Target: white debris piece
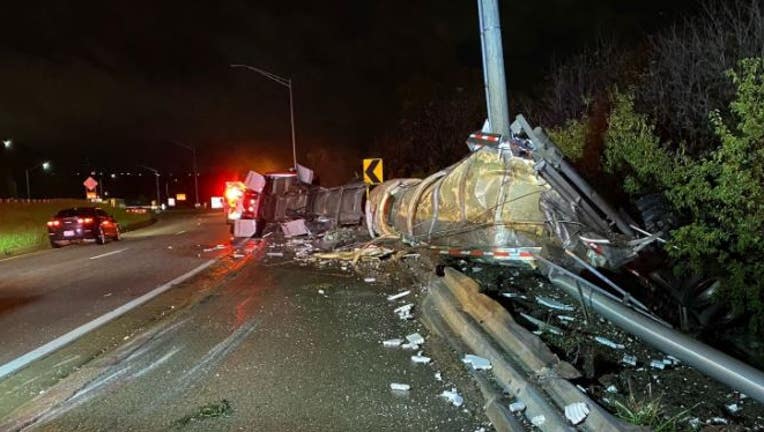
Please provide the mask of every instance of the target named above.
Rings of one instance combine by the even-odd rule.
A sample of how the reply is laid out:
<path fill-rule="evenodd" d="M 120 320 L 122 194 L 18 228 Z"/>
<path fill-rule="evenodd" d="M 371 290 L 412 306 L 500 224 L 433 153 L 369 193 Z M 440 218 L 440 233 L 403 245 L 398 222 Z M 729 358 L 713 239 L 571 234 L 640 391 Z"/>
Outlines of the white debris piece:
<path fill-rule="evenodd" d="M 377 280 L 373 277 L 365 277 L 364 280 L 364 282 L 371 283 L 375 282 Z"/>
<path fill-rule="evenodd" d="M 737 414 L 742 408 L 736 403 L 732 403 L 725 406 L 726 411 L 730 414 L 733 415 Z"/>
<path fill-rule="evenodd" d="M 421 351 L 416 355 L 411 356 L 411 361 L 415 363 L 422 364 L 428 364 L 431 362 L 431 358 L 426 356 L 423 356 Z"/>
<path fill-rule="evenodd" d="M 245 255 L 241 253 L 236 252 L 232 254 L 233 258 L 238 259 L 243 258 Z"/>
<path fill-rule="evenodd" d="M 672 365 L 675 366 L 679 365 L 680 363 L 679 359 L 670 355 L 663 359 L 663 362 L 668 365 Z"/>
<path fill-rule="evenodd" d="M 517 401 L 510 404 L 509 405 L 509 411 L 513 413 L 522 412 L 526 409 L 526 405 L 521 401 Z"/>
<path fill-rule="evenodd" d="M 571 322 L 575 321 L 575 318 L 571 316 L 564 315 L 560 315 L 556 317 L 561 321 L 566 322 Z"/>
<path fill-rule="evenodd" d="M 307 227 L 304 219 L 297 219 L 288 222 L 282 223 L 280 225 L 285 238 L 289 238 L 311 234 Z"/>
<path fill-rule="evenodd" d="M 635 367 L 637 363 L 637 357 L 633 355 L 628 354 L 624 354 L 623 359 L 622 357 L 621 363 Z"/>
<path fill-rule="evenodd" d="M 470 354 L 465 354 L 464 358 L 462 359 L 463 363 L 471 365 L 474 370 L 491 370 L 492 366 L 489 360 L 485 358 L 476 355 Z"/>
<path fill-rule="evenodd" d="M 324 295 L 325 293 L 326 292 L 322 289 L 319 289 L 318 292 L 319 294 Z"/>
<path fill-rule="evenodd" d="M 652 359 L 649 365 L 654 368 L 662 370 L 665 369 L 666 365 L 662 360 L 658 360 Z"/>
<path fill-rule="evenodd" d="M 402 344 L 403 340 L 399 338 L 394 338 L 396 339 L 391 339 L 383 341 L 382 343 L 384 347 L 398 347 Z"/>
<path fill-rule="evenodd" d="M 445 398 L 452 404 L 457 407 L 460 407 L 463 403 L 463 399 L 461 395 L 459 395 L 456 388 L 452 388 L 451 390 L 446 390 L 442 392 L 440 396 Z"/>
<path fill-rule="evenodd" d="M 539 427 L 544 424 L 546 420 L 544 415 L 538 415 L 530 419 L 531 424 L 532 424 L 537 427 Z"/>
<path fill-rule="evenodd" d="M 387 299 L 389 301 L 394 301 L 401 298 L 406 296 L 410 294 L 412 292 L 409 290 L 392 295 L 388 296 Z"/>
<path fill-rule="evenodd" d="M 611 385 L 606 388 L 606 392 L 611 393 L 616 393 L 618 392 L 618 388 L 614 385 Z"/>
<path fill-rule="evenodd" d="M 425 340 L 423 336 L 418 333 L 414 333 L 407 336 L 406 335 L 406 339 L 409 343 L 414 344 L 420 345 L 424 344 Z"/>
<path fill-rule="evenodd" d="M 506 298 L 511 298 L 509 299 L 515 298 L 526 299 L 527 301 L 527 296 L 513 292 L 503 292 L 499 294 Z"/>
<path fill-rule="evenodd" d="M 597 336 L 593 338 L 596 339 L 594 340 L 601 344 L 617 350 L 621 350 L 625 348 L 625 346 L 610 339 L 601 336 Z"/>
<path fill-rule="evenodd" d="M 420 345 L 408 342 L 401 345 L 399 346 L 403 349 L 408 350 L 418 350 Z"/>
<path fill-rule="evenodd" d="M 573 306 L 565 304 L 550 298 L 539 296 L 536 297 L 536 302 L 549 308 L 557 310 L 566 311 L 572 311 L 575 309 Z"/>
<path fill-rule="evenodd" d="M 573 425 L 577 425 L 583 421 L 588 415 L 590 411 L 588 407 L 585 403 L 581 402 L 577 402 L 565 406 L 565 416 Z"/>
<path fill-rule="evenodd" d="M 401 320 L 405 320 L 412 319 L 413 317 L 411 313 L 411 311 L 414 305 L 410 303 L 403 306 L 401 306 L 395 309 L 394 312 L 398 315 Z"/>
<path fill-rule="evenodd" d="M 699 429 L 701 425 L 701 420 L 697 417 L 695 417 L 688 420 L 688 422 L 689 426 L 694 430 L 695 430 Z"/>
<path fill-rule="evenodd" d="M 435 373 L 434 376 L 437 381 L 442 381 L 442 375 L 440 371 L 439 371 Z"/>
<path fill-rule="evenodd" d="M 561 335 L 563 334 L 562 330 L 552 325 L 538 319 L 530 315 L 524 313 L 520 313 L 521 316 L 533 324 L 538 327 L 539 330 L 548 332 L 557 335 Z"/>
<path fill-rule="evenodd" d="M 476 266 L 471 268 L 472 273 L 476 273 L 482 271 L 483 269 L 482 267 L 478 267 Z"/>
<path fill-rule="evenodd" d="M 399 391 L 406 392 L 410 390 L 410 385 L 401 383 L 391 383 L 390 386 L 391 390 L 395 391 Z"/>
<path fill-rule="evenodd" d="M 720 417 L 714 417 L 709 419 L 707 423 L 714 425 L 725 425 L 729 424 L 729 422 L 726 418 Z"/>
<path fill-rule="evenodd" d="M 268 252 L 265 254 L 269 257 L 282 257 L 284 256 L 283 252 Z"/>

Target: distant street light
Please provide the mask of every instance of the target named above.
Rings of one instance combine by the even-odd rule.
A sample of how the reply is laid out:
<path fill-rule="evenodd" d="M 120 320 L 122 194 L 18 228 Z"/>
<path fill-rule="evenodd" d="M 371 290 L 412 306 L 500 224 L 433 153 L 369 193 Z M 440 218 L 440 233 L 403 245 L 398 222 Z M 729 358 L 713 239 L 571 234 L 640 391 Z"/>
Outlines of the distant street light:
<path fill-rule="evenodd" d="M 31 200 L 29 172 L 38 168 L 41 168 L 46 171 L 50 168 L 50 162 L 46 161 L 39 164 L 37 164 L 25 170 L 26 183 L 27 195 L 27 200 Z"/>
<path fill-rule="evenodd" d="M 156 188 L 157 207 L 159 208 L 161 204 L 160 190 L 159 183 L 159 175 L 160 177 L 159 171 L 153 168 L 143 165 L 139 166 L 143 168 L 153 172 L 155 174 Z"/>
<path fill-rule="evenodd" d="M 12 145 L 12 140 L 8 139 L 4 140 L 3 141 L 4 148 L 9 149 Z"/>
<path fill-rule="evenodd" d="M 244 68 L 257 73 L 289 89 L 290 107 L 291 136 L 292 140 L 293 160 L 293 168 L 297 171 L 296 150 L 295 127 L 294 117 L 293 98 L 292 80 L 284 78 L 264 70 L 252 66 L 241 64 L 231 64 L 231 68 Z"/>
<path fill-rule="evenodd" d="M 198 172 L 197 167 L 195 147 L 174 141 L 170 141 L 176 145 L 187 149 L 192 152 L 193 162 L 194 185 L 195 187 L 195 207 L 199 206 L 198 179 Z"/>

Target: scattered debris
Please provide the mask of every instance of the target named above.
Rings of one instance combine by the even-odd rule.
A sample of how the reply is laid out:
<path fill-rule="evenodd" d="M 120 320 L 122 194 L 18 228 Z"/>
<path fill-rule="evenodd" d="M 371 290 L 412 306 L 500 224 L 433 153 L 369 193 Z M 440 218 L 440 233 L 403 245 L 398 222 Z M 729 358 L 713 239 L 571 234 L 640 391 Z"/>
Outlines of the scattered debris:
<path fill-rule="evenodd" d="M 600 336 L 596 336 L 595 335 L 594 340 L 601 344 L 617 350 L 621 350 L 625 348 L 625 346 L 610 339 Z"/>
<path fill-rule="evenodd" d="M 400 344 L 401 348 L 402 348 L 406 350 L 418 350 L 420 345 L 408 342 L 401 345 Z"/>
<path fill-rule="evenodd" d="M 396 339 L 391 339 L 383 341 L 382 343 L 384 347 L 398 347 L 402 344 L 403 340 L 399 338 L 394 338 Z"/>
<path fill-rule="evenodd" d="M 406 384 L 398 383 L 391 383 L 390 386 L 391 390 L 396 391 L 406 392 L 410 390 L 410 385 Z"/>
<path fill-rule="evenodd" d="M 565 406 L 565 416 L 573 425 L 577 425 L 583 421 L 588 415 L 590 411 L 586 403 L 581 402 L 577 402 Z"/>
<path fill-rule="evenodd" d="M 322 289 L 319 289 L 318 292 L 319 294 L 324 295 L 325 293 L 326 292 Z"/>
<path fill-rule="evenodd" d="M 621 359 L 621 363 L 627 365 L 634 367 L 636 367 L 637 363 L 637 357 L 633 355 L 628 354 L 624 354 L 623 358 Z"/>
<path fill-rule="evenodd" d="M 266 256 L 271 257 L 282 257 L 284 256 L 283 252 L 268 252 L 267 251 Z"/>
<path fill-rule="evenodd" d="M 536 298 L 536 302 L 549 308 L 564 311 L 572 311 L 576 309 L 573 306 L 565 304 L 550 298 L 538 296 Z"/>
<path fill-rule="evenodd" d="M 471 268 L 472 273 L 477 273 L 483 270 L 483 269 L 484 268 L 475 266 Z"/>
<path fill-rule="evenodd" d="M 517 401 L 510 404 L 509 403 L 509 408 L 510 412 L 515 413 L 521 412 L 525 411 L 526 407 L 526 405 L 521 401 Z"/>
<path fill-rule="evenodd" d="M 610 384 L 605 390 L 606 392 L 611 393 L 618 393 L 618 388 L 614 385 Z"/>
<path fill-rule="evenodd" d="M 365 277 L 364 280 L 364 282 L 371 283 L 376 282 L 376 278 L 372 277 Z"/>
<path fill-rule="evenodd" d="M 694 418 L 690 418 L 688 421 L 689 426 L 694 430 L 695 430 L 699 429 L 701 425 L 701 422 L 700 418 L 696 417 L 692 417 Z"/>
<path fill-rule="evenodd" d="M 412 319 L 411 311 L 414 306 L 414 304 L 410 303 L 403 306 L 401 306 L 395 309 L 394 312 L 398 315 L 400 319 L 405 320 Z"/>
<path fill-rule="evenodd" d="M 412 292 L 409 290 L 392 295 L 388 296 L 387 299 L 389 301 L 394 301 L 401 298 L 406 296 L 410 294 Z"/>
<path fill-rule="evenodd" d="M 650 367 L 654 367 L 653 368 L 662 370 L 665 369 L 666 365 L 662 360 L 658 360 L 652 359 L 650 362 Z"/>
<path fill-rule="evenodd" d="M 463 363 L 471 365 L 474 370 L 491 370 L 492 366 L 489 360 L 485 358 L 476 355 L 470 354 L 465 354 L 464 358 L 462 359 Z"/>
<path fill-rule="evenodd" d="M 520 313 L 521 316 L 536 326 L 539 330 L 548 332 L 557 335 L 561 335 L 563 334 L 562 330 L 557 327 L 537 319 L 536 318 L 524 313 Z"/>
<path fill-rule="evenodd" d="M 722 417 L 714 417 L 710 419 L 709 419 L 707 423 L 713 425 L 725 425 L 730 424 L 728 420 Z"/>
<path fill-rule="evenodd" d="M 439 371 L 435 373 L 434 376 L 437 381 L 442 381 L 442 375 L 440 371 Z"/>
<path fill-rule="evenodd" d="M 460 407 L 463 403 L 463 396 L 459 395 L 456 388 L 452 388 L 451 390 L 446 390 L 442 392 L 440 396 L 445 398 L 452 404 L 457 407 Z"/>
<path fill-rule="evenodd" d="M 392 249 L 385 248 L 375 245 L 368 245 L 362 248 L 357 248 L 351 251 L 339 251 L 313 254 L 313 256 L 319 259 L 329 259 L 351 261 L 355 264 L 359 261 L 378 260 L 386 257 L 390 255 L 394 252 Z"/>
<path fill-rule="evenodd" d="M 410 343 L 420 345 L 424 344 L 425 340 L 423 336 L 422 336 L 417 332 L 406 336 L 406 341 L 407 339 Z"/>
<path fill-rule="evenodd" d="M 528 300 L 527 296 L 513 292 L 501 292 L 500 295 L 506 298 L 511 298 L 509 299 L 518 298 Z"/>
<path fill-rule="evenodd" d="M 539 427 L 544 424 L 546 420 L 544 415 L 538 415 L 530 419 L 531 424 L 537 427 Z"/>
<path fill-rule="evenodd" d="M 729 414 L 734 415 L 738 414 L 741 410 L 742 408 L 739 404 L 735 403 L 730 403 L 732 404 L 725 405 L 725 409 Z"/>
<path fill-rule="evenodd" d="M 418 364 L 428 364 L 431 362 L 431 358 L 426 356 L 423 356 L 421 351 L 418 351 L 420 352 L 416 355 L 411 356 L 411 361 Z"/>
<path fill-rule="evenodd" d="M 237 252 L 234 252 L 232 256 L 233 256 L 234 259 L 239 259 L 245 257 L 245 255 L 241 253 Z"/>
<path fill-rule="evenodd" d="M 571 316 L 564 315 L 560 315 L 556 317 L 561 321 L 566 322 L 571 322 L 575 321 L 575 318 Z"/>
<path fill-rule="evenodd" d="M 304 219 L 297 219 L 287 222 L 281 223 L 280 225 L 285 238 L 289 238 L 311 234 L 307 227 Z"/>

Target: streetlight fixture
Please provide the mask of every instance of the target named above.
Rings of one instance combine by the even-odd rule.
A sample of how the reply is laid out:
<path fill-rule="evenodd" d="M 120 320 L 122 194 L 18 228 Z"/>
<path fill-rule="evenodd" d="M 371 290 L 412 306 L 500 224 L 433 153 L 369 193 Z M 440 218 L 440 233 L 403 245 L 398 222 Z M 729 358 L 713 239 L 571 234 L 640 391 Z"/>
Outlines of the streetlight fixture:
<path fill-rule="evenodd" d="M 45 171 L 49 170 L 50 166 L 51 166 L 49 161 L 44 161 L 33 166 L 25 170 L 26 185 L 27 193 L 27 200 L 31 199 L 30 187 L 30 183 L 29 172 L 41 167 Z"/>
<path fill-rule="evenodd" d="M 195 207 L 199 207 L 200 203 L 199 201 L 198 182 L 198 174 L 196 156 L 195 147 L 190 145 L 185 144 L 174 141 L 170 141 L 176 145 L 185 148 L 191 151 L 193 159 L 194 182 L 195 190 Z"/>
<path fill-rule="evenodd" d="M 159 175 L 160 177 L 159 171 L 153 168 L 143 165 L 139 165 L 139 166 L 152 172 L 155 174 L 156 188 L 156 194 L 157 201 L 156 203 L 158 209 L 161 205 L 160 189 L 159 184 Z"/>
<path fill-rule="evenodd" d="M 5 139 L 7 140 L 3 140 L 3 142 L 4 148 L 8 149 L 11 148 L 12 144 L 13 143 L 11 139 Z"/>
<path fill-rule="evenodd" d="M 291 136 L 292 140 L 293 160 L 293 166 L 295 171 L 297 170 L 295 128 L 293 102 L 293 91 L 291 78 L 289 79 L 281 77 L 272 73 L 249 65 L 241 64 L 231 64 L 230 67 L 235 68 L 244 68 L 250 70 L 259 74 L 266 78 L 271 80 L 289 89 L 290 107 Z"/>

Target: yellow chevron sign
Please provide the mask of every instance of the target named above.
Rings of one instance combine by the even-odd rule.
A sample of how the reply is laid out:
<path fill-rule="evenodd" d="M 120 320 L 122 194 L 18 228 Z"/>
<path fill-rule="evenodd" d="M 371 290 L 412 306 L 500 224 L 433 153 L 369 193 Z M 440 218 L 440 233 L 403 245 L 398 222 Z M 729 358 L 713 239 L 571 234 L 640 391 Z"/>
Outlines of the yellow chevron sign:
<path fill-rule="evenodd" d="M 368 184 L 379 184 L 383 182 L 383 160 L 380 158 L 371 158 L 363 160 L 363 170 L 364 182 Z"/>

